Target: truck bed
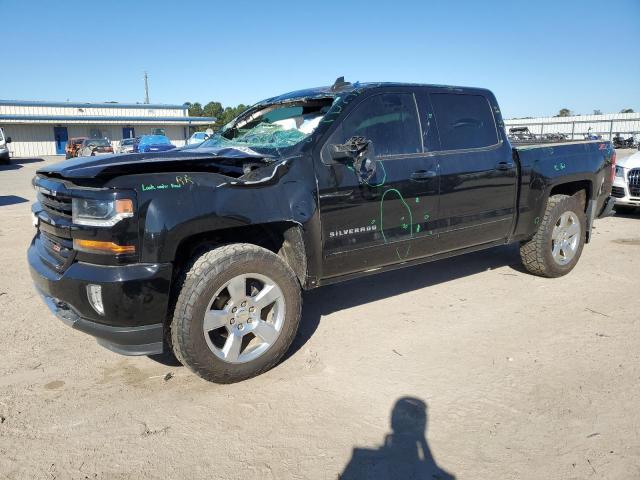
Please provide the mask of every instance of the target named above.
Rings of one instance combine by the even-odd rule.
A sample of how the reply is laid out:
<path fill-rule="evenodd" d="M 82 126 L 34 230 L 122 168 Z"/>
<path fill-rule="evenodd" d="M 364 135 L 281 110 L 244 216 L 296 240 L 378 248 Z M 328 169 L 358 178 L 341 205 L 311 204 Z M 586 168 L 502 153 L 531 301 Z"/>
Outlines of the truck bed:
<path fill-rule="evenodd" d="M 589 144 L 596 143 L 607 143 L 603 140 L 583 140 L 561 141 L 548 141 L 540 140 L 542 141 L 520 142 L 515 142 L 511 141 L 512 146 L 516 149 L 520 151 L 525 150 L 530 150 L 540 148 L 545 148 L 558 146 L 579 145 Z"/>

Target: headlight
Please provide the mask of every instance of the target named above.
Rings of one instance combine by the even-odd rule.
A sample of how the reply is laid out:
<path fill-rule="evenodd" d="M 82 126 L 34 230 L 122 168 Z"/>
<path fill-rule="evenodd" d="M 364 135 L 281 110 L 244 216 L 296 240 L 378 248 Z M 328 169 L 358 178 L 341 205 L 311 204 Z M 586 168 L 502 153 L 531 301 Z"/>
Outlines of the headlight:
<path fill-rule="evenodd" d="M 113 226 L 121 220 L 133 216 L 133 203 L 131 199 L 104 200 L 72 198 L 72 215 L 73 223 L 80 225 L 107 227 Z"/>
<path fill-rule="evenodd" d="M 615 169 L 615 176 L 618 177 L 624 178 L 624 171 L 623 167 L 619 166 L 616 166 Z"/>

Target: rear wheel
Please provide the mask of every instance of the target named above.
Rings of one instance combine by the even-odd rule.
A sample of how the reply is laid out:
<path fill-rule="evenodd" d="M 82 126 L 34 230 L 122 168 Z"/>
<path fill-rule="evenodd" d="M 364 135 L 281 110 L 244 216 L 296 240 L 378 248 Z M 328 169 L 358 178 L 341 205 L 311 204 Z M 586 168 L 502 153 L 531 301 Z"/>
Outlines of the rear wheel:
<path fill-rule="evenodd" d="M 294 273 L 282 258 L 263 248 L 248 244 L 232 244 L 210 250 L 197 257 L 185 273 L 178 297 L 171 326 L 171 343 L 176 357 L 198 375 L 215 383 L 232 383 L 255 376 L 273 367 L 287 351 L 296 333 L 301 315 L 301 295 L 299 285 Z"/>
<path fill-rule="evenodd" d="M 524 266 L 528 271 L 534 274 L 547 277 L 557 277 L 568 274 L 577 263 L 581 255 L 586 236 L 586 217 L 581 204 L 575 196 L 555 195 L 549 198 L 544 217 L 540 223 L 537 232 L 531 240 L 522 243 L 520 249 L 521 258 Z"/>

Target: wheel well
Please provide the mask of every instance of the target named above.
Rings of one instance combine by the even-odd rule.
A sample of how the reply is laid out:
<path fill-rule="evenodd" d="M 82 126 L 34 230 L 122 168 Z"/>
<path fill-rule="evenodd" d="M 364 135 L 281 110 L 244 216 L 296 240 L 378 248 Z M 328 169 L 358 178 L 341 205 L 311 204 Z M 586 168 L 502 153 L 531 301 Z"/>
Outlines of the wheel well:
<path fill-rule="evenodd" d="M 576 196 L 581 203 L 585 212 L 587 207 L 587 200 L 592 197 L 592 187 L 591 182 L 587 180 L 577 181 L 555 185 L 552 189 L 549 196 L 561 194 L 571 196 Z"/>
<path fill-rule="evenodd" d="M 209 248 L 230 243 L 248 243 L 262 247 L 282 256 L 296 274 L 301 284 L 304 285 L 306 274 L 306 255 L 304 242 L 302 238 L 302 229 L 297 223 L 287 221 L 237 227 L 226 229 L 199 233 L 186 238 L 180 243 L 176 251 L 174 263 L 174 273 L 179 274 L 182 268 L 192 257 Z"/>

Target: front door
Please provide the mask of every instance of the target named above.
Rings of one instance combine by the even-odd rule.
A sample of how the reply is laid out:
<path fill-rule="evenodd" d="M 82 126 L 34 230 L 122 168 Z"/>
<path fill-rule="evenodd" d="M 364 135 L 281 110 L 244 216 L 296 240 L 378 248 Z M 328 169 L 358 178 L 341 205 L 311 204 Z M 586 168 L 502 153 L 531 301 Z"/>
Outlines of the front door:
<path fill-rule="evenodd" d="M 122 137 L 123 139 L 134 138 L 135 136 L 135 132 L 133 127 L 124 127 L 122 130 Z"/>
<path fill-rule="evenodd" d="M 323 278 L 337 276 L 410 260 L 428 253 L 430 243 L 427 239 L 432 235 L 430 221 L 437 207 L 438 177 L 435 158 L 424 153 L 421 129 L 416 100 L 412 92 L 394 90 L 366 97 L 340 122 L 323 147 L 317 170 L 322 228 L 323 258 Z M 352 137 L 363 137 L 372 143 L 372 149 L 367 152 L 371 176 L 356 172 L 352 163 L 331 159 L 331 145 L 342 144 Z"/>
<path fill-rule="evenodd" d="M 64 155 L 66 146 L 67 145 L 68 137 L 67 127 L 54 127 L 54 136 L 56 152 L 57 155 Z"/>

